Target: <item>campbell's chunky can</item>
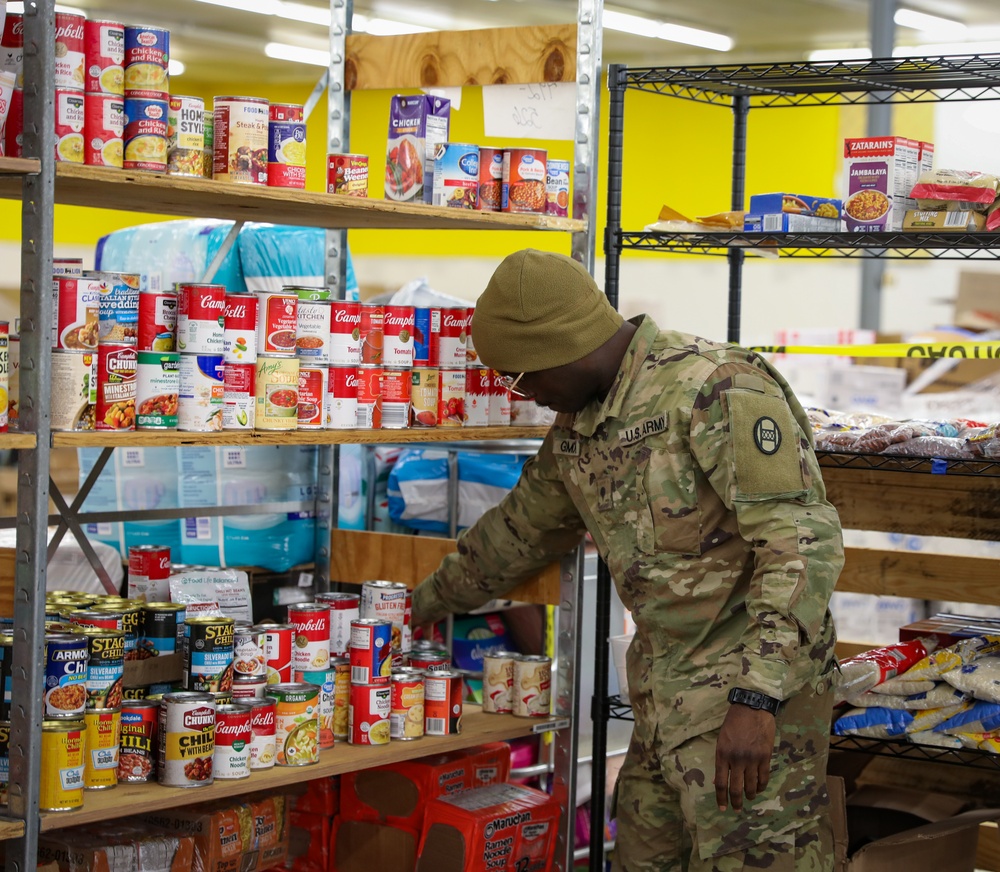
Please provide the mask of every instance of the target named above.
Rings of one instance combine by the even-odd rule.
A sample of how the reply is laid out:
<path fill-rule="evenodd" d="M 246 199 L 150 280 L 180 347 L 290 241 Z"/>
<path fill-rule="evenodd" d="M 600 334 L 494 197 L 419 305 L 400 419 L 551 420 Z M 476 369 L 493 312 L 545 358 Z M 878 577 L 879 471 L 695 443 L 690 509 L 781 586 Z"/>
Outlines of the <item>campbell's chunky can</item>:
<path fill-rule="evenodd" d="M 257 294 L 259 299 L 257 348 L 259 354 L 276 355 L 295 355 L 298 323 L 298 296 L 293 292 L 284 291 L 280 293 L 262 291 Z"/>
<path fill-rule="evenodd" d="M 265 636 L 265 654 L 267 681 L 269 685 L 290 682 L 292 678 L 292 655 L 295 643 L 295 628 L 290 624 L 263 625 Z"/>
<path fill-rule="evenodd" d="M 418 367 L 411 370 L 411 408 L 410 427 L 434 427 L 438 423 L 439 372 L 437 368 Z"/>
<path fill-rule="evenodd" d="M 56 133 L 55 160 L 64 162 L 83 163 L 85 158 L 84 135 L 86 116 L 84 92 L 57 88 L 55 95 L 55 117 Z"/>
<path fill-rule="evenodd" d="M 247 293 L 226 293 L 224 300 L 224 321 L 223 354 L 226 363 L 255 363 L 257 355 L 257 328 L 259 305 L 259 299 L 256 295 Z"/>
<path fill-rule="evenodd" d="M 83 91 L 86 83 L 85 58 L 85 19 L 84 15 L 62 12 L 56 12 L 55 19 L 54 81 L 56 89 L 67 89 Z"/>
<path fill-rule="evenodd" d="M 383 370 L 381 366 L 360 366 L 357 372 L 357 416 L 356 425 L 358 429 L 381 429 L 382 423 L 382 382 Z"/>
<path fill-rule="evenodd" d="M 94 19 L 87 19 L 84 24 L 85 81 L 84 90 L 90 93 L 100 93 L 122 96 L 124 92 L 124 76 L 125 28 L 122 22 Z"/>
<path fill-rule="evenodd" d="M 384 745 L 389 743 L 391 735 L 390 722 L 392 689 L 388 683 L 376 684 L 352 684 L 350 688 L 350 701 L 348 713 L 348 742 L 353 745 Z"/>
<path fill-rule="evenodd" d="M 224 367 L 224 383 L 222 425 L 224 430 L 254 430 L 256 414 L 256 398 L 255 393 L 256 363 L 239 363 L 225 362 Z"/>
<path fill-rule="evenodd" d="M 383 365 L 384 327 L 384 320 L 385 306 L 377 304 L 362 304 L 360 308 L 361 317 L 360 321 L 361 365 Z"/>
<path fill-rule="evenodd" d="M 324 603 L 305 603 L 288 607 L 288 621 L 295 629 L 295 644 L 292 654 L 292 670 L 307 671 L 326 668 L 330 660 L 330 631 L 329 626 L 330 606 Z"/>
<path fill-rule="evenodd" d="M 466 344 L 469 319 L 469 309 L 462 307 L 451 307 L 440 309 L 440 323 L 438 345 L 438 357 L 434 364 L 440 368 L 465 368 L 467 364 L 467 355 Z"/>
<path fill-rule="evenodd" d="M 303 429 L 321 429 L 326 426 L 328 391 L 328 366 L 307 365 L 304 360 L 300 362 L 298 396 L 298 428 Z"/>
<path fill-rule="evenodd" d="M 187 353 L 222 355 L 224 348 L 224 330 L 226 290 L 224 285 L 184 283 L 178 285 L 177 350 Z"/>
<path fill-rule="evenodd" d="M 168 62 L 169 58 L 169 31 L 162 28 L 145 25 L 126 25 L 124 41 L 124 92 L 126 97 L 162 100 L 166 101 L 169 96 Z"/>
<path fill-rule="evenodd" d="M 180 355 L 175 352 L 137 352 L 136 390 L 136 429 L 172 430 L 177 428 L 180 390 Z"/>
<path fill-rule="evenodd" d="M 125 96 L 125 114 L 123 166 L 126 169 L 165 172 L 167 157 L 168 103 L 164 100 Z"/>
<path fill-rule="evenodd" d="M 175 692 L 164 695 L 160 702 L 157 731 L 158 743 L 157 779 L 161 785 L 172 787 L 202 787 L 213 783 L 213 761 L 215 745 L 216 700 L 210 692 Z"/>
<path fill-rule="evenodd" d="M 361 361 L 361 303 L 354 301 L 331 301 L 331 330 L 329 354 L 329 364 L 336 366 L 357 366 Z"/>
<path fill-rule="evenodd" d="M 302 105 L 270 103 L 269 111 L 267 185 L 273 187 L 296 188 L 304 188 L 306 175 L 306 128 Z"/>
<path fill-rule="evenodd" d="M 213 178 L 225 182 L 266 186 L 268 177 L 268 150 L 269 104 L 266 99 L 252 97 L 220 96 L 214 99 L 213 168 Z"/>
<path fill-rule="evenodd" d="M 128 570 L 128 595 L 130 599 L 143 599 L 148 602 L 169 602 L 169 578 L 171 571 L 171 551 L 169 545 L 133 545 L 129 547 Z"/>
<path fill-rule="evenodd" d="M 466 371 L 466 378 L 464 408 L 464 425 L 469 427 L 488 426 L 490 422 L 490 408 L 493 389 L 493 371 L 487 368 L 469 367 Z"/>
<path fill-rule="evenodd" d="M 95 410 L 95 429 L 100 430 L 134 430 L 136 413 L 136 387 L 137 353 L 134 345 L 100 342 L 98 349 L 97 378 L 97 398 Z"/>
<path fill-rule="evenodd" d="M 157 291 L 141 291 L 139 295 L 137 351 L 157 351 L 170 352 L 176 350 L 176 340 L 178 309 L 178 293 L 176 289 Z"/>
<path fill-rule="evenodd" d="M 357 366 L 330 366 L 328 374 L 327 427 L 331 429 L 355 429 L 357 425 L 358 370 Z"/>
<path fill-rule="evenodd" d="M 438 376 L 438 426 L 460 427 L 464 425 L 465 407 L 465 391 L 466 375 L 465 368 L 448 370 L 440 369 Z"/>
<path fill-rule="evenodd" d="M 383 322 L 383 362 L 386 367 L 401 368 L 408 368 L 413 365 L 414 355 L 414 337 L 415 315 L 414 308 L 410 306 L 385 305 L 384 309 Z"/>
<path fill-rule="evenodd" d="M 367 198 L 368 192 L 368 155 L 337 153 L 328 155 L 327 162 L 327 193 Z"/>
<path fill-rule="evenodd" d="M 411 389 L 411 369 L 391 369 L 387 367 L 383 369 L 381 384 L 381 425 L 383 429 L 403 429 L 409 426 Z"/>
<path fill-rule="evenodd" d="M 102 93 L 86 93 L 84 100 L 85 117 L 84 126 L 84 162 L 88 165 L 121 168 L 123 164 L 125 113 L 124 98 L 117 95 Z"/>
<path fill-rule="evenodd" d="M 350 626 L 352 621 L 360 617 L 360 598 L 358 594 L 335 592 L 316 593 L 316 601 L 324 603 L 330 607 L 330 651 L 331 657 L 348 655 L 350 648 Z"/>

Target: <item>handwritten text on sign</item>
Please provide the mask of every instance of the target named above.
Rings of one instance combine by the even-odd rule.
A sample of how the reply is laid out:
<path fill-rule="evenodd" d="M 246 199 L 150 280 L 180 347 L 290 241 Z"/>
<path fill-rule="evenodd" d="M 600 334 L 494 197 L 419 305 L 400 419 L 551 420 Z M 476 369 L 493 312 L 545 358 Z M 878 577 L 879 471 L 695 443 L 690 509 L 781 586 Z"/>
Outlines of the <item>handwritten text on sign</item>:
<path fill-rule="evenodd" d="M 574 139 L 576 102 L 576 83 L 551 83 L 486 86 L 482 88 L 486 137 L 508 137 L 519 141 L 527 139 L 570 140 Z"/>

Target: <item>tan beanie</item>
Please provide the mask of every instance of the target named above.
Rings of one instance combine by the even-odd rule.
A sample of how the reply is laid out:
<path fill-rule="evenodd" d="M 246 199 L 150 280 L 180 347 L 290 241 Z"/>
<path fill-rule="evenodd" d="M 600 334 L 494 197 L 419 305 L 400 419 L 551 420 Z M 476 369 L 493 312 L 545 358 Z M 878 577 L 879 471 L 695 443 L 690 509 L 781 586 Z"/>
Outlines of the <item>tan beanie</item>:
<path fill-rule="evenodd" d="M 475 347 L 483 363 L 494 369 L 510 373 L 539 371 L 575 362 L 603 345 L 615 335 L 624 320 L 614 309 L 583 266 L 569 257 L 553 253 L 527 249 L 508 255 L 496 270 L 476 304 L 471 327 Z"/>

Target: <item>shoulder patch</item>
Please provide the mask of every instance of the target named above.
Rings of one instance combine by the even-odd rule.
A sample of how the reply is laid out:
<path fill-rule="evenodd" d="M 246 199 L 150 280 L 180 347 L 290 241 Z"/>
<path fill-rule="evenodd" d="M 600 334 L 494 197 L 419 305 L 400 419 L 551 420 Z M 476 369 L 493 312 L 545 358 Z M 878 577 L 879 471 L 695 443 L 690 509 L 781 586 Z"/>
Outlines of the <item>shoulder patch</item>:
<path fill-rule="evenodd" d="M 623 428 L 618 432 L 619 442 L 624 446 L 632 445 L 650 436 L 667 432 L 669 421 L 667 412 L 660 415 L 641 420 L 629 427 Z"/>
<path fill-rule="evenodd" d="M 775 455 L 781 447 L 782 433 L 778 423 L 772 418 L 765 415 L 757 419 L 753 429 L 753 439 L 758 450 L 765 455 Z"/>

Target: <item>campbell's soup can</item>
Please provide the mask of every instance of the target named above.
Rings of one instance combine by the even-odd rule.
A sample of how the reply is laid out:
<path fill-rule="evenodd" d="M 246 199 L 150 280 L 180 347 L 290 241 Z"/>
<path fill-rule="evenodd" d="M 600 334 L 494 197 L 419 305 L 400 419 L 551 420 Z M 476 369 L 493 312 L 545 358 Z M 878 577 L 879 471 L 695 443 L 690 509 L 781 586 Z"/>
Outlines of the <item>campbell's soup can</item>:
<path fill-rule="evenodd" d="M 493 370 L 492 375 L 493 384 L 490 399 L 489 424 L 493 426 L 500 426 L 509 425 L 511 420 L 511 393 L 500 373 Z"/>
<path fill-rule="evenodd" d="M 260 699 L 264 698 L 267 685 L 266 676 L 235 675 L 233 685 L 233 697 L 234 701 L 241 702 L 252 699 Z"/>
<path fill-rule="evenodd" d="M 134 345 L 102 342 L 98 348 L 97 377 L 97 398 L 95 412 L 95 429 L 100 430 L 135 430 L 137 353 Z"/>
<path fill-rule="evenodd" d="M 267 99 L 251 97 L 221 96 L 214 98 L 213 168 L 213 178 L 225 182 L 266 186 L 268 178 L 268 149 L 269 105 Z"/>
<path fill-rule="evenodd" d="M 292 653 L 292 663 L 293 671 L 306 671 L 328 668 L 330 657 L 330 631 L 329 626 L 330 606 L 324 603 L 307 603 L 288 606 L 288 621 L 295 629 L 295 646 Z"/>
<path fill-rule="evenodd" d="M 525 655 L 514 658 L 512 672 L 512 688 L 511 695 L 513 715 L 523 717 L 546 717 L 550 716 L 552 675 L 551 671 L 552 663 L 550 658 L 539 655 Z"/>
<path fill-rule="evenodd" d="M 149 602 L 169 602 L 169 581 L 171 562 L 171 551 L 169 545 L 134 545 L 129 547 L 128 572 L 128 590 L 129 598 L 134 599 L 142 598 Z M 165 653 L 174 653 L 172 649 Z"/>
<path fill-rule="evenodd" d="M 124 96 L 167 101 L 169 95 L 168 65 L 169 53 L 169 31 L 162 28 L 145 25 L 126 25 L 124 41 Z"/>
<path fill-rule="evenodd" d="M 226 289 L 224 285 L 208 284 L 180 283 L 178 287 L 177 350 L 192 354 L 223 355 L 224 347 L 224 330 Z"/>
<path fill-rule="evenodd" d="M 257 294 L 259 301 L 257 348 L 259 354 L 276 355 L 296 355 L 299 297 L 293 292 L 284 291 L 280 293 L 262 291 Z"/>
<path fill-rule="evenodd" d="M 119 762 L 121 730 L 121 711 L 117 708 L 112 709 L 91 709 L 85 712 L 84 717 L 86 733 L 86 750 L 84 768 L 84 789 L 89 790 L 97 790 L 113 788 L 118 785 L 117 770 Z"/>
<path fill-rule="evenodd" d="M 215 779 L 226 780 L 238 780 L 250 777 L 250 748 L 252 737 L 252 710 L 249 706 L 236 703 L 225 705 L 218 705 L 216 711 L 215 744 L 213 759 L 213 771 Z"/>
<path fill-rule="evenodd" d="M 478 197 L 476 208 L 482 211 L 501 211 L 502 201 L 503 158 L 504 150 L 500 148 L 481 147 L 479 151 L 479 178 Z"/>
<path fill-rule="evenodd" d="M 136 390 L 136 429 L 172 430 L 177 428 L 180 390 L 180 355 L 175 352 L 137 352 Z"/>
<path fill-rule="evenodd" d="M 326 669 L 294 672 L 295 680 L 314 685 L 319 688 L 319 741 L 321 749 L 333 748 L 335 744 L 334 724 L 335 710 L 335 670 L 331 668 Z"/>
<path fill-rule="evenodd" d="M 418 367 L 411 370 L 411 402 L 410 427 L 435 427 L 438 421 L 439 383 L 439 372 L 437 368 Z"/>
<path fill-rule="evenodd" d="M 504 151 L 503 163 L 502 196 L 501 211 L 517 213 L 542 213 L 546 211 L 547 194 L 546 190 L 547 168 L 547 152 L 543 149 L 509 148 Z"/>
<path fill-rule="evenodd" d="M 302 429 L 321 429 L 325 427 L 327 415 L 326 404 L 328 397 L 328 368 L 324 366 L 305 365 L 305 360 L 300 361 L 298 393 L 298 427 Z"/>
<path fill-rule="evenodd" d="M 478 353 L 475 349 L 472 332 L 472 323 L 474 315 L 474 308 L 470 308 L 466 334 L 466 367 L 482 367 L 483 365 L 479 358 Z"/>
<path fill-rule="evenodd" d="M 357 371 L 357 410 L 356 425 L 358 429 L 382 429 L 382 386 L 383 368 L 379 366 L 360 366 Z"/>
<path fill-rule="evenodd" d="M 327 193 L 367 198 L 368 194 L 368 155 L 340 153 L 328 154 L 327 163 Z"/>
<path fill-rule="evenodd" d="M 172 787 L 202 787 L 213 783 L 213 761 L 215 745 L 216 701 L 212 694 L 207 692 L 176 692 L 164 694 L 160 702 L 157 730 L 158 750 L 157 780 L 162 785 Z"/>
<path fill-rule="evenodd" d="M 463 307 L 454 307 L 440 309 L 440 322 L 438 346 L 438 357 L 434 364 L 440 368 L 465 368 L 467 364 L 467 333 L 470 314 L 470 310 Z"/>
<path fill-rule="evenodd" d="M 265 635 L 265 656 L 267 680 L 268 685 L 291 682 L 292 676 L 292 655 L 295 642 L 295 628 L 290 624 L 276 624 L 272 625 L 262 625 Z"/>
<path fill-rule="evenodd" d="M 361 315 L 360 326 L 361 352 L 361 365 L 383 365 L 384 327 L 385 306 L 377 304 L 362 304 L 360 308 Z"/>
<path fill-rule="evenodd" d="M 465 406 L 465 393 L 466 371 L 462 369 L 440 370 L 438 376 L 439 385 L 438 398 L 438 426 L 457 427 L 464 426 Z"/>
<path fill-rule="evenodd" d="M 319 698 L 320 690 L 316 685 L 300 682 L 271 685 L 268 689 L 268 696 L 274 699 L 276 728 L 276 763 L 280 766 L 295 766 L 316 764 L 320 757 L 319 730 Z"/>
<path fill-rule="evenodd" d="M 470 368 L 466 369 L 466 381 L 464 407 L 464 426 L 476 427 L 490 425 L 489 415 L 493 386 L 493 375 L 492 370 L 484 368 Z"/>
<path fill-rule="evenodd" d="M 332 309 L 331 302 L 327 300 L 305 300 L 300 297 L 297 310 L 296 354 L 302 361 L 302 365 L 328 366 L 330 362 L 330 351 L 332 331 Z"/>
<path fill-rule="evenodd" d="M 22 88 L 16 86 L 10 96 L 10 105 L 7 122 L 0 131 L 3 135 L 2 142 L 6 157 L 23 157 L 23 113 L 24 93 Z M 8 14 L 8 20 L 12 17 Z"/>
<path fill-rule="evenodd" d="M 85 94 L 81 91 L 57 89 L 55 93 L 55 120 L 56 134 L 55 157 L 56 161 L 83 163 L 85 158 L 84 131 L 86 121 Z"/>
<path fill-rule="evenodd" d="M 83 15 L 61 12 L 56 12 L 55 19 L 54 81 L 56 89 L 84 90 L 86 82 L 85 59 L 85 19 Z"/>
<path fill-rule="evenodd" d="M 0 432 L 8 432 L 10 417 L 9 352 L 9 323 L 0 321 Z"/>
<path fill-rule="evenodd" d="M 316 601 L 328 605 L 330 609 L 330 650 L 331 658 L 348 654 L 350 647 L 350 628 L 351 622 L 360 616 L 360 598 L 358 594 L 335 592 L 316 593 Z"/>
<path fill-rule="evenodd" d="M 255 427 L 259 429 L 282 430 L 297 430 L 298 418 L 298 401 L 299 361 L 296 357 L 259 355 L 255 367 Z"/>
<path fill-rule="evenodd" d="M 85 81 L 84 90 L 89 93 L 101 93 L 122 96 L 124 92 L 124 75 L 125 29 L 123 23 L 109 20 L 87 19 L 84 24 Z"/>
<path fill-rule="evenodd" d="M 125 108 L 125 124 L 123 137 L 124 147 L 123 167 L 126 169 L 165 172 L 167 160 L 168 105 L 166 100 L 125 96 L 124 104 Z"/>
<path fill-rule="evenodd" d="M 139 295 L 137 348 L 138 352 L 153 351 L 171 352 L 176 350 L 176 338 L 178 314 L 178 293 L 176 289 L 156 291 L 141 291 Z"/>
<path fill-rule="evenodd" d="M 276 753 L 276 707 L 275 700 L 269 697 L 243 700 L 243 703 L 251 708 L 250 770 L 272 769 L 275 765 Z"/>
<path fill-rule="evenodd" d="M 391 738 L 395 740 L 413 740 L 423 737 L 425 727 L 424 674 L 420 669 L 402 667 L 392 671 L 391 678 L 391 705 L 390 726 Z"/>
<path fill-rule="evenodd" d="M 424 676 L 425 733 L 429 736 L 447 736 L 461 733 L 461 723 L 463 711 L 464 687 L 463 677 L 460 672 L 449 670 L 430 670 Z"/>
<path fill-rule="evenodd" d="M 306 168 L 306 128 L 302 105 L 271 103 L 269 107 L 267 185 L 273 187 L 296 188 L 305 188 Z"/>
<path fill-rule="evenodd" d="M 436 366 L 439 358 L 438 344 L 440 335 L 440 325 L 441 309 L 434 307 L 415 307 L 414 312 L 414 323 L 413 334 L 414 338 L 413 359 L 413 365 L 419 367 Z"/>
<path fill-rule="evenodd" d="M 379 685 L 359 684 L 352 684 L 350 688 L 350 702 L 348 712 L 348 742 L 353 745 L 389 745 L 391 735 L 390 722 L 392 688 L 387 682 Z"/>
<path fill-rule="evenodd" d="M 433 174 L 432 205 L 466 209 L 476 209 L 478 200 L 480 151 L 478 146 L 465 143 L 444 142 L 433 145 Z"/>
<path fill-rule="evenodd" d="M 203 177 L 204 143 L 204 100 L 199 97 L 180 95 L 171 95 L 168 104 L 168 145 L 167 172 L 171 175 L 194 177 Z"/>
<path fill-rule="evenodd" d="M 414 327 L 415 317 L 414 308 L 410 306 L 385 305 L 384 309 L 383 324 L 383 362 L 386 367 L 407 368 L 413 366 L 414 352 Z"/>
<path fill-rule="evenodd" d="M 121 168 L 123 164 L 123 139 L 125 120 L 124 97 L 103 93 L 86 93 L 84 99 L 85 118 L 84 127 L 84 162 L 88 165 Z"/>
<path fill-rule="evenodd" d="M 181 354 L 179 364 L 178 429 L 183 431 L 198 432 L 221 431 L 225 387 L 224 378 L 225 367 L 221 354 Z"/>
<path fill-rule="evenodd" d="M 404 429 L 408 427 L 410 419 L 411 375 L 411 369 L 391 369 L 387 367 L 383 370 L 381 385 L 381 425 L 383 429 Z"/>
<path fill-rule="evenodd" d="M 329 356 L 329 363 L 334 366 L 357 366 L 361 361 L 361 303 L 353 301 L 331 301 L 331 330 Z"/>
<path fill-rule="evenodd" d="M 120 747 L 117 774 L 118 783 L 143 783 L 155 781 L 158 750 L 158 741 L 157 730 L 160 705 L 158 701 L 142 700 L 126 700 L 122 702 L 120 722 Z"/>
<path fill-rule="evenodd" d="M 358 382 L 358 368 L 354 366 L 331 366 L 328 371 L 328 380 L 327 417 L 326 426 L 330 429 L 356 429 L 358 425 L 357 412 Z"/>
<path fill-rule="evenodd" d="M 224 300 L 224 325 L 223 350 L 225 363 L 241 363 L 252 364 L 256 362 L 257 354 L 257 328 L 259 305 L 259 299 L 256 295 L 247 293 L 226 293 Z"/>
<path fill-rule="evenodd" d="M 388 684 L 392 666 L 392 650 L 393 626 L 390 620 L 370 618 L 359 618 L 351 622 L 351 630 L 349 656 L 351 668 L 351 684 Z"/>
<path fill-rule="evenodd" d="M 39 810 L 50 812 L 74 810 L 83 806 L 85 756 L 86 752 L 86 724 L 81 717 L 68 720 L 44 720 L 42 724 L 41 749 L 41 781 L 39 787 Z"/>
<path fill-rule="evenodd" d="M 20 90 L 23 86 L 23 77 L 22 73 L 24 29 L 23 14 L 8 11 L 4 20 L 0 40 L 0 70 L 12 73 L 15 77 L 15 88 Z"/>
<path fill-rule="evenodd" d="M 225 362 L 224 367 L 223 416 L 222 421 L 223 430 L 253 430 L 255 425 L 256 409 L 255 383 L 256 379 L 256 363 L 237 363 Z"/>

